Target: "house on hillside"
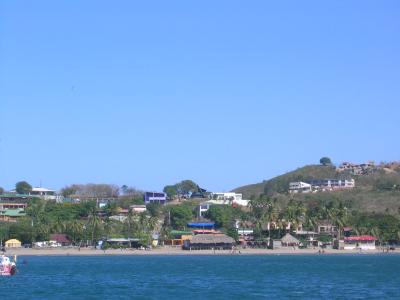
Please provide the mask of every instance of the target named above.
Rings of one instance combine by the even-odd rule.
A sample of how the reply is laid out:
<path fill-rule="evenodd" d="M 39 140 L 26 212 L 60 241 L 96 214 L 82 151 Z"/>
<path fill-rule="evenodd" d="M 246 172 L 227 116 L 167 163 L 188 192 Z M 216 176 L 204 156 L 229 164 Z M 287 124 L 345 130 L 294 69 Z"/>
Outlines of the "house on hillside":
<path fill-rule="evenodd" d="M 60 195 L 57 195 L 56 191 L 54 190 L 49 189 L 41 187 L 35 187 L 27 194 L 31 196 L 40 198 L 44 200 L 49 200 L 61 202 L 62 200 Z"/>
<path fill-rule="evenodd" d="M 300 182 L 290 182 L 289 185 L 289 193 L 308 193 L 312 192 L 312 188 L 311 184 L 299 181 Z"/>
<path fill-rule="evenodd" d="M 157 203 L 162 205 L 166 203 L 167 201 L 167 194 L 163 192 L 145 192 L 144 194 L 144 198 L 145 204 Z"/>
<path fill-rule="evenodd" d="M 355 187 L 355 180 L 353 179 L 318 179 L 314 180 L 310 180 L 308 183 L 312 186 L 313 190 L 328 191 L 330 191 L 342 189 L 351 189 Z"/>
<path fill-rule="evenodd" d="M 247 200 L 243 199 L 243 195 L 239 193 L 229 192 L 218 192 L 214 193 L 210 193 L 210 199 L 208 202 L 216 204 L 225 205 L 231 205 L 248 206 L 250 200 Z"/>

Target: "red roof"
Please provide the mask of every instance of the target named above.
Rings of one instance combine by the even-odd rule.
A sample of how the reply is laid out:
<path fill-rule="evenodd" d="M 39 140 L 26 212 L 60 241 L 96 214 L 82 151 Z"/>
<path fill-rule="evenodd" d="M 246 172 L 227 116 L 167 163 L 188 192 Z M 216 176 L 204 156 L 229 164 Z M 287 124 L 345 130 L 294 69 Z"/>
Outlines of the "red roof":
<path fill-rule="evenodd" d="M 67 235 L 63 234 L 51 234 L 50 236 L 50 240 L 53 240 L 57 242 L 57 243 L 61 243 L 61 244 L 65 243 L 67 244 L 72 242 L 68 239 Z"/>
<path fill-rule="evenodd" d="M 345 241 L 376 241 L 376 238 L 372 236 L 368 235 L 362 235 L 360 236 L 355 236 L 347 237 L 346 236 Z"/>

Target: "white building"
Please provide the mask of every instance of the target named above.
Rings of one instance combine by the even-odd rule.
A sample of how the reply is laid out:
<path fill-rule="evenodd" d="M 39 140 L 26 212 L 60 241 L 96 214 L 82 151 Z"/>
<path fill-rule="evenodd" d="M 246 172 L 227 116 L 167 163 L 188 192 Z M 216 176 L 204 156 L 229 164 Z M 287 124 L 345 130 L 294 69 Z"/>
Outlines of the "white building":
<path fill-rule="evenodd" d="M 61 201 L 61 196 L 56 194 L 56 191 L 49 189 L 41 187 L 34 187 L 28 194 L 31 196 L 38 197 L 44 200 L 48 200 Z"/>
<path fill-rule="evenodd" d="M 376 238 L 372 236 L 368 235 L 364 235 L 360 236 L 356 236 L 346 237 L 344 240 L 344 250 L 375 250 L 376 248 L 375 241 L 376 243 Z"/>
<path fill-rule="evenodd" d="M 138 213 L 142 213 L 146 211 L 146 205 L 130 205 L 129 208 L 132 209 L 133 212 Z"/>
<path fill-rule="evenodd" d="M 289 183 L 289 193 L 308 193 L 312 191 L 312 185 L 304 182 L 298 181 L 300 182 L 293 182 Z"/>
<path fill-rule="evenodd" d="M 324 190 L 346 189 L 350 189 L 355 187 L 355 180 L 353 179 L 324 179 L 320 180 L 311 180 L 310 183 L 315 189 Z"/>
<path fill-rule="evenodd" d="M 216 193 L 211 193 L 210 197 L 211 199 L 209 202 L 211 203 L 225 205 L 230 205 L 234 204 L 242 206 L 248 206 L 248 204 L 250 200 L 247 200 L 243 199 L 243 195 L 239 193 L 229 192 L 220 192 Z"/>

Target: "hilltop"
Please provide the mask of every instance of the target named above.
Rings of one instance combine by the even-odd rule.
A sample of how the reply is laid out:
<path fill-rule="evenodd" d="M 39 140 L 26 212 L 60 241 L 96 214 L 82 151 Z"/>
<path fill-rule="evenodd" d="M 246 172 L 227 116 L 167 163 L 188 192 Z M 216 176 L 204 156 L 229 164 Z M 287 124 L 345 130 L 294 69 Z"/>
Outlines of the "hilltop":
<path fill-rule="evenodd" d="M 308 165 L 287 173 L 259 183 L 238 187 L 232 191 L 242 193 L 244 198 L 250 198 L 254 196 L 259 196 L 263 194 L 277 198 L 279 202 L 285 203 L 291 199 L 295 199 L 306 202 L 315 201 L 320 201 L 339 200 L 344 202 L 356 209 L 369 212 L 390 212 L 394 214 L 400 214 L 400 170 L 397 168 L 376 167 L 370 172 L 364 175 L 354 175 L 348 170 L 340 171 L 335 167 L 331 165 L 326 166 L 320 165 Z M 302 194 L 288 194 L 289 183 L 297 181 L 306 181 L 329 178 L 330 179 L 347 179 L 354 178 L 357 186 L 353 189 L 339 191 Z"/>

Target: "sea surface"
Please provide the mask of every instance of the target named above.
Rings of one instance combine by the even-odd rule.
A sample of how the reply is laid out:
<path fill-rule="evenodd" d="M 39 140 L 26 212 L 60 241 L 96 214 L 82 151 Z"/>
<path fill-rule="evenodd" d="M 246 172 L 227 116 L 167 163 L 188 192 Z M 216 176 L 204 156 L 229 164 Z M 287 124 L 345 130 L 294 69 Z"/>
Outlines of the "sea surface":
<path fill-rule="evenodd" d="M 12 277 L 0 277 L 0 299 L 7 299 L 372 299 L 400 299 L 400 255 L 387 254 L 377 255 L 363 255 L 295 255 L 243 256 L 239 255 L 225 256 L 135 256 L 81 257 L 66 256 L 62 257 L 20 257 L 18 262 L 19 266 L 19 273 Z"/>

